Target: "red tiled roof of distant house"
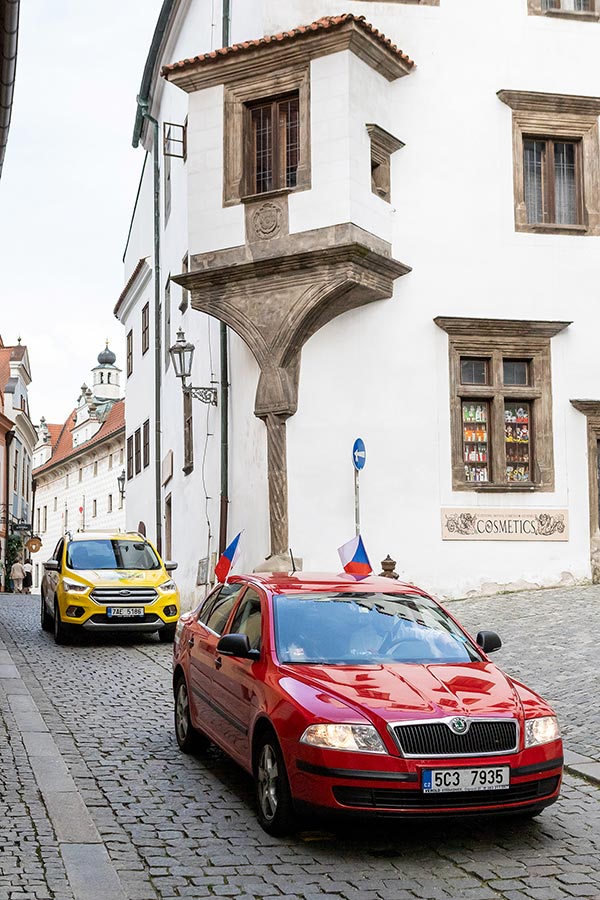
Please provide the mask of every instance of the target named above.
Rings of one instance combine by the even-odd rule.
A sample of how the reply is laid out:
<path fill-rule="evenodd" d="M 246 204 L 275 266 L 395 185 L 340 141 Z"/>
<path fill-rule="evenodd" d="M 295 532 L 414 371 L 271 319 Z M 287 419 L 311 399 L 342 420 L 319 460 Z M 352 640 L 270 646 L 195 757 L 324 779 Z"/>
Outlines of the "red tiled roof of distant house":
<path fill-rule="evenodd" d="M 0 346 L 0 392 L 4 392 L 7 383 L 10 377 L 10 361 L 13 360 L 17 361 L 23 359 L 27 348 L 23 345 L 18 345 L 14 346 Z"/>
<path fill-rule="evenodd" d="M 104 440 L 112 434 L 117 432 L 125 427 L 125 415 L 124 400 L 118 400 L 113 405 L 97 433 L 87 441 L 78 445 L 77 447 L 73 447 L 71 432 L 73 428 L 76 410 L 72 411 L 63 426 L 47 426 L 51 429 L 60 429 L 56 442 L 52 441 L 53 455 L 46 463 L 34 470 L 34 477 L 58 463 L 64 461 Z"/>
<path fill-rule="evenodd" d="M 365 20 L 365 16 L 359 16 L 349 13 L 339 15 L 323 17 L 308 25 L 294 28 L 277 34 L 239 43 L 164 66 L 161 71 L 164 77 L 170 73 L 200 64 L 207 64 L 214 60 L 278 42 L 285 42 L 301 39 L 304 35 L 341 26 L 348 22 L 355 22 L 359 26 L 379 40 L 389 50 L 400 58 L 407 67 L 411 68 L 415 66 L 414 62 L 387 37 Z"/>

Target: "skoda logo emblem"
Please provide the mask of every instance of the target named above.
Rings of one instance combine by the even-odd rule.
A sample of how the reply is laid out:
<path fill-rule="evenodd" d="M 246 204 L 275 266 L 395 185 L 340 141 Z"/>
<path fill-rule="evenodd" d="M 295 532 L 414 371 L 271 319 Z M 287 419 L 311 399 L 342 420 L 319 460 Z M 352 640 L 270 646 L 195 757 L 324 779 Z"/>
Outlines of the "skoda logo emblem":
<path fill-rule="evenodd" d="M 449 725 L 450 729 L 457 735 L 461 735 L 465 734 L 468 730 L 470 723 L 465 718 L 457 717 L 450 720 Z"/>

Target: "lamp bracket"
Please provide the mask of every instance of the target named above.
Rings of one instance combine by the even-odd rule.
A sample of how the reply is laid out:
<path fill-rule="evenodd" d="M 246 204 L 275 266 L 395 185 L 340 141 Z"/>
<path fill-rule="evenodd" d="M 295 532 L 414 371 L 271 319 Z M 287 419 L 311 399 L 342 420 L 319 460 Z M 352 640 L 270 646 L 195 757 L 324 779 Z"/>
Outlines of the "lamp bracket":
<path fill-rule="evenodd" d="M 209 387 L 194 387 L 190 385 L 184 384 L 182 385 L 184 393 L 188 393 L 195 399 L 199 400 L 204 403 L 217 406 L 217 389 Z"/>

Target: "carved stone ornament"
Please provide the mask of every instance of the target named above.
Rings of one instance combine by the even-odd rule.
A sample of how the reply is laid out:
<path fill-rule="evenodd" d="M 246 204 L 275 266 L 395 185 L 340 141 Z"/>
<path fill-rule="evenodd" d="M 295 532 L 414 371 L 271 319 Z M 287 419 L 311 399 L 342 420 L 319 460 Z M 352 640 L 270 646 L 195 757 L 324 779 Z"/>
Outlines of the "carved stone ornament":
<path fill-rule="evenodd" d="M 270 202 L 266 202 L 256 209 L 252 216 L 252 221 L 257 238 L 264 240 L 278 236 L 281 232 L 282 211 L 280 207 L 274 203 Z"/>

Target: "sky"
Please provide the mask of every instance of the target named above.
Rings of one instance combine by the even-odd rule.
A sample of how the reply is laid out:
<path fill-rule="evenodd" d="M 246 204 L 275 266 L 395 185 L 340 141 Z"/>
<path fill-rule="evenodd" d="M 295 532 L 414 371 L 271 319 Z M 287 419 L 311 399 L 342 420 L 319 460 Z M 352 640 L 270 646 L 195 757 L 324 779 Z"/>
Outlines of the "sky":
<path fill-rule="evenodd" d="M 12 122 L 0 186 L 0 333 L 5 345 L 15 344 L 20 336 L 29 351 L 33 383 L 29 389 L 31 415 L 35 424 L 43 414 L 49 422 L 63 422 L 74 407 L 82 383 L 91 381 L 90 372 L 107 339 L 117 355 L 117 365 L 124 369 L 124 332 L 112 312 L 123 286 L 123 254 L 145 151 L 131 147 L 136 98 L 162 0 L 25 0 L 21 4 L 18 57 Z"/>

